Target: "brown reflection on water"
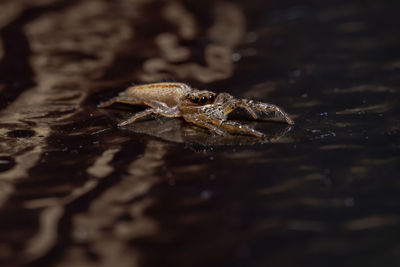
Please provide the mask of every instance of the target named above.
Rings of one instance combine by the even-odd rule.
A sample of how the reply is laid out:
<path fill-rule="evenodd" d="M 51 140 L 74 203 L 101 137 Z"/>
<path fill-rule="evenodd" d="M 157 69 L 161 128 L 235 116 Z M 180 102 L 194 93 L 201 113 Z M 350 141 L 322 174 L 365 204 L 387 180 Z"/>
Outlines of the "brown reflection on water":
<path fill-rule="evenodd" d="M 204 53 L 205 67 L 195 62 L 176 64 L 178 62 L 183 62 L 189 60 L 191 56 L 191 51 L 187 48 L 177 45 L 180 39 L 186 40 L 194 38 L 197 31 L 196 23 L 192 15 L 191 17 L 183 6 L 178 1 L 171 1 L 171 3 L 166 5 L 164 12 L 166 18 L 179 27 L 178 35 L 170 33 L 163 33 L 156 36 L 156 40 L 163 57 L 156 57 L 147 59 L 143 64 L 143 71 L 138 76 L 141 81 L 148 82 L 154 82 L 167 79 L 172 75 L 175 79 L 186 80 L 195 80 L 203 83 L 207 83 L 228 78 L 233 74 L 234 64 L 232 57 L 234 49 L 238 46 L 243 38 L 245 30 L 245 19 L 242 12 L 238 6 L 232 3 L 226 2 L 216 2 L 213 6 L 214 24 L 207 31 L 205 38 L 212 40 L 210 44 L 205 47 Z M 175 13 L 183 10 L 183 16 L 178 19 Z"/>
<path fill-rule="evenodd" d="M 120 181 L 104 191 L 97 197 L 97 201 L 90 206 L 87 212 L 79 213 L 74 216 L 72 224 L 73 229 L 72 238 L 74 245 L 67 249 L 67 250 L 62 262 L 56 266 L 109 266 L 117 262 L 121 266 L 132 266 L 138 264 L 140 256 L 136 251 L 130 248 L 128 244 L 131 240 L 144 237 L 150 235 L 154 235 L 157 231 L 157 222 L 144 213 L 153 202 L 152 198 L 148 196 L 148 191 L 156 184 L 160 182 L 160 178 L 156 173 L 164 164 L 164 158 L 167 148 L 165 144 L 157 141 L 149 141 L 146 145 L 143 155 L 139 158 L 130 163 L 126 170 L 127 174 L 123 176 Z M 98 256 L 98 262 L 93 262 L 84 252 L 80 247 L 82 245 L 89 245 L 91 254 L 92 253 Z M 99 169 L 103 169 L 106 166 L 98 165 L 96 170 L 96 164 L 88 169 L 88 172 L 96 173 Z M 107 157 L 110 157 L 110 152 L 106 151 Z"/>

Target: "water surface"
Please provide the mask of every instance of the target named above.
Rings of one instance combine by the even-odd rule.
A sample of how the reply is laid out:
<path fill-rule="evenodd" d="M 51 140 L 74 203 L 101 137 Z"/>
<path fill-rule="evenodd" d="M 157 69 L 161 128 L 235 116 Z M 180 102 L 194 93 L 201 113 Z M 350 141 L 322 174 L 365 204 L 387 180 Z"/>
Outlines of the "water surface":
<path fill-rule="evenodd" d="M 399 266 L 399 199 L 400 70 L 398 2 L 394 1 L 271 1 L 132 1 L 31 1 L 29 6 L 9 0 L 0 4 L 5 16 L 1 18 L 0 79 L 0 265 L 57 266 Z M 116 123 L 139 109 L 120 106 L 100 111 L 95 106 L 131 85 L 158 81 L 181 81 L 196 87 L 274 103 L 284 108 L 297 123 L 289 129 L 280 123 L 258 122 L 251 124 L 268 134 L 266 141 L 244 136 L 219 138 L 192 127 L 179 119 L 156 118 L 120 129 L 115 128 Z"/>

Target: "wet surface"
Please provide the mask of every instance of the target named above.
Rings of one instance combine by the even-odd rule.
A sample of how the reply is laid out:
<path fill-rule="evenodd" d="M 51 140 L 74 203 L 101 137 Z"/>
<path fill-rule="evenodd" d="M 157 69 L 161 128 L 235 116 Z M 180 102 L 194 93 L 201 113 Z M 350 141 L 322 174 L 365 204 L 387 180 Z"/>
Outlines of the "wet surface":
<path fill-rule="evenodd" d="M 0 39 L 0 266 L 9 266 L 226 266 L 398 266 L 400 262 L 399 165 L 400 135 L 400 74 L 399 4 L 395 1 L 324 1 L 234 2 L 214 1 L 17 1 L 0 2 Z M 156 118 L 118 129 L 117 123 L 140 109 L 121 106 L 100 111 L 96 106 L 131 85 L 157 81 L 173 81 L 186 82 L 195 87 L 273 103 L 283 107 L 297 123 L 293 126 L 267 122 L 247 122 L 268 135 L 265 141 L 247 136 L 215 137 L 178 119 Z"/>

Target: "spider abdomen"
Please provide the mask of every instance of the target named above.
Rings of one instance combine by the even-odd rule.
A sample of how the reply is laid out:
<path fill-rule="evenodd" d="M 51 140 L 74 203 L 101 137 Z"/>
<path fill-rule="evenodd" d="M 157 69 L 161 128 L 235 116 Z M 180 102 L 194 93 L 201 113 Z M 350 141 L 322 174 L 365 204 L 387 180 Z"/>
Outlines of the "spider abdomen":
<path fill-rule="evenodd" d="M 166 82 L 162 83 L 158 83 L 143 85 L 133 86 L 126 89 L 125 95 L 131 97 L 146 99 L 156 100 L 164 103 L 171 107 L 177 105 L 182 97 L 192 90 L 190 87 L 185 84 L 181 83 L 173 83 Z"/>

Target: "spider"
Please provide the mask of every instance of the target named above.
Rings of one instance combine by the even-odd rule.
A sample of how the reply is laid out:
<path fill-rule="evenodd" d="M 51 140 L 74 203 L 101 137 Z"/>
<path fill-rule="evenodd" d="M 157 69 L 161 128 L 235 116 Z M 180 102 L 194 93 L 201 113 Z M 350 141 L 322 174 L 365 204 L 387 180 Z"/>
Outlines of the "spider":
<path fill-rule="evenodd" d="M 237 99 L 227 93 L 223 93 L 217 94 L 211 91 L 194 89 L 184 83 L 168 82 L 154 83 L 129 87 L 117 96 L 105 102 L 100 103 L 97 107 L 102 108 L 108 107 L 115 103 L 122 103 L 136 105 L 148 106 L 149 108 L 135 114 L 127 120 L 118 124 L 118 127 L 126 125 L 134 122 L 140 118 L 153 114 L 157 114 L 168 117 L 183 117 L 184 120 L 200 127 L 206 128 L 211 132 L 218 135 L 224 136 L 230 133 L 235 133 L 251 135 L 261 138 L 265 137 L 263 133 L 239 122 L 227 120 L 228 114 L 238 108 L 243 108 L 255 119 L 259 119 L 259 115 L 263 115 L 267 118 L 274 121 L 283 121 L 290 125 L 294 124 L 293 120 L 282 109 L 275 105 L 246 99 Z"/>

